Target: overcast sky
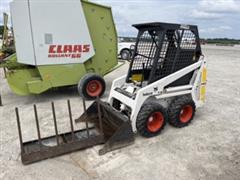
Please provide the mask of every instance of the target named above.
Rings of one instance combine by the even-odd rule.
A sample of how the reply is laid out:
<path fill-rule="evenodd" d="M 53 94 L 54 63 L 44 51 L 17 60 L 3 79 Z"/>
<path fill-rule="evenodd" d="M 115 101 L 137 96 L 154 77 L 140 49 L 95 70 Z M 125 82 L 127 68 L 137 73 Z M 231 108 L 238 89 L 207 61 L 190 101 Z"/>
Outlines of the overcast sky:
<path fill-rule="evenodd" d="M 112 7 L 115 22 L 117 26 L 118 34 L 122 36 L 135 36 L 137 31 L 131 26 L 132 24 L 155 21 L 166 22 L 189 24 L 195 24 L 199 26 L 200 36 L 205 38 L 226 37 L 231 38 L 240 39 L 240 0 L 129 0 L 93 0 L 92 1 L 107 5 Z M 0 0 L 0 24 L 2 24 L 2 12 L 6 12 L 9 13 L 9 2 L 12 0 Z"/>

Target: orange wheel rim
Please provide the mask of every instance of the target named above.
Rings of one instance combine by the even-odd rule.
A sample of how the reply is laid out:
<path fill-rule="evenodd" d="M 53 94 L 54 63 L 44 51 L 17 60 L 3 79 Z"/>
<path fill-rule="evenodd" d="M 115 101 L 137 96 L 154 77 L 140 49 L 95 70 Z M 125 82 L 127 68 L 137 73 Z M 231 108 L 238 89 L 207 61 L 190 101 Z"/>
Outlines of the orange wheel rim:
<path fill-rule="evenodd" d="M 192 117 L 193 113 L 193 107 L 190 105 L 186 105 L 181 109 L 180 114 L 180 120 L 182 123 L 186 123 L 190 121 Z"/>
<path fill-rule="evenodd" d="M 154 132 L 153 133 L 158 131 L 163 126 L 164 122 L 164 118 L 162 113 L 160 112 L 155 112 L 153 113 L 152 113 L 150 117 L 148 119 L 147 123 L 147 127 L 150 132 Z"/>
<path fill-rule="evenodd" d="M 93 97 L 96 97 L 100 95 L 102 91 L 103 88 L 101 82 L 97 80 L 94 80 L 90 81 L 87 85 L 87 89 L 86 87 L 87 93 L 87 94 Z"/>

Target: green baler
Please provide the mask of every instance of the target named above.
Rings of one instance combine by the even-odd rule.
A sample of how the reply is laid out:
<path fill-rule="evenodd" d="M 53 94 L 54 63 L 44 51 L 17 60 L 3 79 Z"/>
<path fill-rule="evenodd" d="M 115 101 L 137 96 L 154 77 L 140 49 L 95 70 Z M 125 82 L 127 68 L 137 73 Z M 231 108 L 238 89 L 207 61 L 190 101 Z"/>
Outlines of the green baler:
<path fill-rule="evenodd" d="M 114 22 L 112 15 L 111 8 L 97 4 L 84 0 L 74 0 L 64 3 L 58 3 L 55 1 L 45 3 L 33 0 L 27 0 L 19 2 L 16 0 L 11 3 L 11 11 L 16 45 L 17 55 L 10 58 L 4 65 L 7 69 L 7 79 L 10 87 L 14 93 L 21 95 L 40 94 L 52 88 L 57 87 L 70 86 L 78 84 L 78 89 L 81 94 L 88 98 L 93 98 L 97 96 L 101 96 L 104 92 L 105 88 L 105 83 L 102 77 L 113 69 L 117 64 L 117 35 Z M 44 13 L 41 14 L 41 8 L 45 8 Z"/>

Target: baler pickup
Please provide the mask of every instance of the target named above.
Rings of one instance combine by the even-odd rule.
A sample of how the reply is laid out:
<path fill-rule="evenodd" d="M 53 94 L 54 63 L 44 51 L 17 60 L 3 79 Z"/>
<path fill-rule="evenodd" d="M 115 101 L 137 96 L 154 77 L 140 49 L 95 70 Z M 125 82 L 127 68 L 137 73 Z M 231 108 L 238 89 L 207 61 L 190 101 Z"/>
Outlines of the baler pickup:
<path fill-rule="evenodd" d="M 51 158 L 68 153 L 101 144 L 105 144 L 103 148 L 99 150 L 99 154 L 102 155 L 110 151 L 132 144 L 134 140 L 134 136 L 131 124 L 128 118 L 124 115 L 112 109 L 108 104 L 101 101 L 98 98 L 86 111 L 85 99 L 83 102 L 84 112 L 82 116 L 75 121 L 85 123 L 86 127 L 85 129 L 78 130 L 74 130 L 71 109 L 70 101 L 68 101 L 69 119 L 70 119 L 71 131 L 63 134 L 58 134 L 58 129 L 55 111 L 54 103 L 52 103 L 52 109 L 54 124 L 55 131 L 55 135 L 49 137 L 41 138 L 41 134 L 40 130 L 37 109 L 35 104 L 34 109 L 37 131 L 38 139 L 33 141 L 23 142 L 21 126 L 18 108 L 16 108 L 16 113 L 18 128 L 20 142 L 21 148 L 21 155 L 22 163 L 26 165 L 29 164 L 46 159 Z"/>

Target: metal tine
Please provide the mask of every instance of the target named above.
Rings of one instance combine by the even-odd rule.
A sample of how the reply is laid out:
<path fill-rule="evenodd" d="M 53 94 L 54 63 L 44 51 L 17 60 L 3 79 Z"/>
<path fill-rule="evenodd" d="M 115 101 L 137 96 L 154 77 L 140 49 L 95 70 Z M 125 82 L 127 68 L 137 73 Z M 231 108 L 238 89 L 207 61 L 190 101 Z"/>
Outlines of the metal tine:
<path fill-rule="evenodd" d="M 60 145 L 59 141 L 58 132 L 57 124 L 56 120 L 56 116 L 54 102 L 51 103 L 52 107 L 52 111 L 53 115 L 54 125 L 56 137 L 57 145 Z"/>
<path fill-rule="evenodd" d="M 100 131 L 103 135 L 103 131 L 102 118 L 102 114 L 100 106 L 100 100 L 98 95 L 97 97 L 97 104 L 98 114 L 100 129 Z"/>
<path fill-rule="evenodd" d="M 25 152 L 23 145 L 22 135 L 21 128 L 20 120 L 19 111 L 17 107 L 15 109 L 17 124 L 19 136 L 19 138 L 21 150 L 22 153 L 26 153 Z"/>
<path fill-rule="evenodd" d="M 74 132 L 73 122 L 72 117 L 71 105 L 70 100 L 67 101 L 69 114 L 70 124 L 71 128 L 72 140 L 73 141 L 75 137 Z"/>
<path fill-rule="evenodd" d="M 1 94 L 0 95 L 0 106 L 3 106 Z"/>
<path fill-rule="evenodd" d="M 87 135 L 89 139 L 90 136 L 88 123 L 88 119 L 85 121 L 86 125 Z M 82 98 L 83 102 L 84 113 L 86 113 L 86 102 L 84 97 Z"/>
<path fill-rule="evenodd" d="M 145 63 L 142 63 L 142 73 L 141 84 L 141 88 L 143 85 L 144 77 L 145 67 Z"/>
<path fill-rule="evenodd" d="M 40 147 L 42 147 L 42 143 L 40 129 L 38 116 L 37 109 L 36 105 L 34 104 L 33 108 L 34 106 L 34 111 L 36 124 L 38 139 L 38 140 Z"/>

